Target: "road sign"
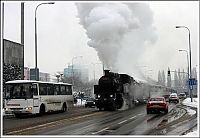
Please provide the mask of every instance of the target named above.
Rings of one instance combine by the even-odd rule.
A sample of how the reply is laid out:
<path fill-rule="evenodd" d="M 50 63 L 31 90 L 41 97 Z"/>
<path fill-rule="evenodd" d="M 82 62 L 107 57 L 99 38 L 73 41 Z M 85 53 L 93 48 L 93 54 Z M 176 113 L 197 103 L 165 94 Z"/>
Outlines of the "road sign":
<path fill-rule="evenodd" d="M 189 81 L 189 85 L 197 85 L 197 80 L 194 78 L 190 78 Z"/>

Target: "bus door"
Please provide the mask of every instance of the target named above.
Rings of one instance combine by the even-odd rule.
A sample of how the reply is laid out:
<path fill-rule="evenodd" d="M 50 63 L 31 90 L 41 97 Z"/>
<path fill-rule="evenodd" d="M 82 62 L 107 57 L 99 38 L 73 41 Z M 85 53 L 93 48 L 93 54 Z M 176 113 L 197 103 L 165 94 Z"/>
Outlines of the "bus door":
<path fill-rule="evenodd" d="M 33 110 L 37 112 L 38 109 L 39 111 L 39 97 L 38 88 L 38 84 L 37 83 L 33 83 L 32 85 L 33 99 Z"/>

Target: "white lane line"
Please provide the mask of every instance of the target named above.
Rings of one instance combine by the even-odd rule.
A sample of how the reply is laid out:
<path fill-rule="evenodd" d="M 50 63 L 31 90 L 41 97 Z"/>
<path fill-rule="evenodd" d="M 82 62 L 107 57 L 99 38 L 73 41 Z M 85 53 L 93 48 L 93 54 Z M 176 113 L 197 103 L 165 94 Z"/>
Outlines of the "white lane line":
<path fill-rule="evenodd" d="M 129 120 L 124 120 L 120 122 L 117 124 L 121 124 Z"/>
<path fill-rule="evenodd" d="M 109 129 L 109 127 L 107 127 L 103 129 L 98 131 L 98 132 L 91 133 L 93 134 L 94 134 L 94 135 L 106 130 L 107 129 Z"/>
<path fill-rule="evenodd" d="M 134 117 L 132 117 L 128 119 L 133 119 L 137 116 L 132 116 Z"/>
<path fill-rule="evenodd" d="M 142 114 L 137 114 L 140 115 L 144 115 Z"/>

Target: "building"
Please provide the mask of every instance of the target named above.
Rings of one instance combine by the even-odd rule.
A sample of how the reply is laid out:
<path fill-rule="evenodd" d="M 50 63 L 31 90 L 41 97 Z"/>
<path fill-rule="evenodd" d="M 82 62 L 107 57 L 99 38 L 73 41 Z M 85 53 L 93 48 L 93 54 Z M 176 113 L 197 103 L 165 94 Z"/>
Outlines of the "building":
<path fill-rule="evenodd" d="M 35 68 L 31 68 L 25 67 L 24 74 L 25 72 L 24 77 L 24 79 L 29 80 L 35 80 Z M 39 72 L 39 68 L 38 70 L 39 74 L 38 73 L 39 81 L 45 81 L 50 82 L 51 80 L 50 74 L 49 73 Z"/>
<path fill-rule="evenodd" d="M 68 78 L 72 78 L 73 75 L 75 77 L 73 78 L 79 77 L 82 82 L 88 82 L 89 80 L 89 71 L 87 67 L 82 65 L 78 65 L 74 64 L 72 69 L 72 65 L 68 65 L 68 67 L 66 68 L 64 68 L 64 77 Z"/>
<path fill-rule="evenodd" d="M 24 52 L 24 47 L 23 45 L 9 40 L 3 39 L 3 82 L 5 83 L 6 81 L 23 79 L 24 77 L 24 56 L 23 58 Z"/>

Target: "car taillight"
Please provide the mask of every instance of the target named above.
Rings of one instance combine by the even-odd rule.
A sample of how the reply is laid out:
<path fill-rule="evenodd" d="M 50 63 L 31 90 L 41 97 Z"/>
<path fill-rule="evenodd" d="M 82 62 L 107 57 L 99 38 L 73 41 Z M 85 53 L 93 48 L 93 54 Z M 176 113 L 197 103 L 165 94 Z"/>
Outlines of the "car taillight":
<path fill-rule="evenodd" d="M 162 103 L 159 105 L 164 106 L 165 106 L 165 103 Z"/>
<path fill-rule="evenodd" d="M 147 106 L 151 106 L 151 103 L 148 103 Z"/>

